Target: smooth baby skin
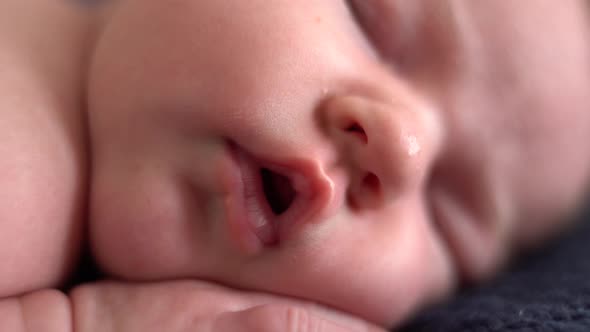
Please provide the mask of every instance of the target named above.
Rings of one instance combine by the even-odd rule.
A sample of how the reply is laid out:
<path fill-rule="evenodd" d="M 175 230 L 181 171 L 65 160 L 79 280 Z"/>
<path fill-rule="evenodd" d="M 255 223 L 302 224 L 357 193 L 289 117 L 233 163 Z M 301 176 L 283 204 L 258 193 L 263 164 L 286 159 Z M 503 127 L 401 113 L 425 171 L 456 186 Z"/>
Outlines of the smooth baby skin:
<path fill-rule="evenodd" d="M 16 298 L 7 299 L 0 301 L 0 330 L 15 332 L 156 332 L 164 331 L 179 332 L 193 331 L 198 332 L 272 332 L 276 331 L 295 332 L 316 332 L 320 331 L 341 332 L 385 332 L 381 328 L 350 315 L 323 307 L 313 303 L 267 294 L 239 291 L 208 283 L 190 280 L 147 284 L 118 282 L 112 281 L 83 285 L 73 290 L 69 296 L 54 290 L 42 290 Z"/>
<path fill-rule="evenodd" d="M 34 0 L 5 0 L 0 3 L 0 154 L 0 263 L 0 330 L 19 332 L 39 331 L 54 332 L 71 331 L 71 316 L 69 300 L 62 292 L 45 288 L 61 286 L 74 271 L 83 242 L 86 183 L 86 132 L 84 128 L 83 71 L 87 37 L 86 18 L 72 7 L 58 1 Z"/>
<path fill-rule="evenodd" d="M 276 331 L 297 332 L 345 332 L 384 332 L 385 330 L 348 314 L 340 312 L 312 303 L 276 295 L 234 290 L 221 286 L 200 281 L 186 280 L 148 284 L 134 283 L 107 282 L 81 287 L 74 291 L 71 297 L 74 302 L 73 312 L 76 313 L 74 331 L 87 332 L 108 332 L 113 331 L 140 332 L 175 331 L 226 332 L 242 331 L 247 332 L 272 332 Z"/>
<path fill-rule="evenodd" d="M 381 331 L 377 327 L 344 313 L 340 313 L 303 301 L 280 299 L 275 296 L 241 292 L 217 285 L 190 281 L 135 285 L 113 281 L 79 286 L 67 293 L 51 288 L 61 286 L 69 279 L 84 243 L 87 153 L 85 130 L 84 97 L 85 59 L 92 46 L 94 23 L 100 13 L 85 12 L 65 2 L 38 0 L 13 0 L 0 3 L 0 123 L 0 150 L 4 155 L 0 162 L 0 259 L 2 263 L 0 283 L 0 331 L 21 332 L 81 332 L 92 331 L 111 332 L 210 331 Z"/>
<path fill-rule="evenodd" d="M 63 284 L 75 268 L 82 245 L 86 210 L 87 148 L 83 94 L 84 90 L 85 56 L 88 31 L 86 15 L 65 2 L 38 0 L 7 0 L 0 2 L 0 154 L 0 263 L 0 298 Z"/>
<path fill-rule="evenodd" d="M 493 275 L 515 251 L 534 245 L 564 226 L 565 217 L 579 202 L 589 184 L 590 152 L 582 146 L 590 140 L 590 60 L 588 21 L 583 1 L 537 1 L 534 6 L 508 1 L 354 1 L 349 5 L 342 1 L 244 1 L 128 0 L 119 2 L 107 18 L 93 58 L 89 80 L 89 114 L 93 156 L 90 239 L 100 267 L 114 277 L 140 281 L 198 277 L 238 288 L 267 292 L 319 302 L 385 326 L 398 324 L 415 310 L 450 293 L 460 280 L 481 281 Z M 282 198 L 269 200 L 267 191 Z"/>
<path fill-rule="evenodd" d="M 505 258 L 510 244 L 531 245 L 562 225 L 554 221 L 578 201 L 588 178 L 588 156 L 578 143 L 588 141 L 588 73 L 587 23 L 579 2 L 562 2 L 559 6 L 540 0 L 537 7 L 524 9 L 511 2 L 453 2 L 447 7 L 437 2 L 368 2 L 375 7 L 357 8 L 359 18 L 377 15 L 377 19 L 361 21 L 360 30 L 342 2 L 310 1 L 303 9 L 293 2 L 201 2 L 148 0 L 123 2 L 101 36 L 91 81 L 93 135 L 98 159 L 93 196 L 93 245 L 103 267 L 114 276 L 132 279 L 205 278 L 276 295 L 236 290 L 197 281 L 138 284 L 111 282 L 78 286 L 69 296 L 51 289 L 0 300 L 0 330 L 138 330 L 186 330 L 202 328 L 234 331 L 237 325 L 255 330 L 311 329 L 322 324 L 324 330 L 338 330 L 324 308 L 278 294 L 313 299 L 385 325 L 397 324 L 417 308 L 449 291 L 459 277 L 476 280 L 490 275 Z M 264 207 L 252 170 L 259 163 L 289 175 L 299 197 L 295 204 L 313 207 L 302 224 L 278 232 Z M 21 258 L 6 294 L 42 287 L 44 282 L 25 281 L 37 275 L 54 275 L 55 265 L 35 265 Z M 8 238 L 9 258 L 63 247 L 64 241 L 45 236 L 49 249 L 30 246 L 19 252 L 12 247 L 36 234 L 20 232 L 17 222 L 6 229 L 19 234 Z M 248 201 L 260 227 L 256 229 L 241 219 L 227 223 L 220 206 L 243 213 L 244 191 L 252 195 Z M 27 150 L 6 143 L 8 155 L 44 156 L 45 148 Z M 6 167 L 11 173 L 52 168 L 52 163 L 27 162 L 23 167 Z M 354 330 L 374 328 L 347 318 L 335 324 Z M 26 205 L 36 208 L 51 201 L 32 201 Z M 24 211 L 3 208 L 11 217 Z M 38 193 L 39 186 L 18 186 Z M 12 142 L 45 142 L 23 138 Z M 28 263 L 39 273 L 28 274 Z M 539 20 L 551 27 L 541 31 Z M 38 24 L 43 19 L 19 21 Z M 398 30 L 396 38 L 383 38 Z M 37 129 L 36 121 L 24 121 Z"/>

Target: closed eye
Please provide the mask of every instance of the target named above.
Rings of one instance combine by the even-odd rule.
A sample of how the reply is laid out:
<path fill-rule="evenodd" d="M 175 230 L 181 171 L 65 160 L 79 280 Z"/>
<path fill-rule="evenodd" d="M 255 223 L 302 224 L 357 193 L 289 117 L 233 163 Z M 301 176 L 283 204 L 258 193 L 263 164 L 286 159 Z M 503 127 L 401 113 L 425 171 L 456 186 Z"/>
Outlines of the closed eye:
<path fill-rule="evenodd" d="M 366 41 L 377 54 L 381 58 L 388 63 L 398 63 L 398 59 L 401 57 L 400 36 L 400 10 L 394 1 L 350 0 L 346 0 L 346 4 L 349 10 L 351 16 Z"/>
<path fill-rule="evenodd" d="M 352 18 L 356 23 L 359 28 L 360 28 L 362 33 L 370 39 L 369 35 L 367 34 L 366 25 L 362 23 L 364 22 L 364 17 L 363 17 L 359 7 L 358 1 L 354 0 L 345 0 L 346 6 L 348 7 L 350 14 Z M 366 3 L 365 6 L 367 6 Z"/>

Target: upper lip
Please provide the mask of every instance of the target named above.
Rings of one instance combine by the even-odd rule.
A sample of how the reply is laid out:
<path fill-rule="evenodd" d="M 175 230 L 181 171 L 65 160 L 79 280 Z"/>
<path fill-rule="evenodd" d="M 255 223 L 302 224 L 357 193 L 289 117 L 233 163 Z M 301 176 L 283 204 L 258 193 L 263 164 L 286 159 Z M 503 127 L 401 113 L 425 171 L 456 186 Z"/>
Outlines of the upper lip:
<path fill-rule="evenodd" d="M 285 241 L 296 233 L 298 229 L 306 224 L 320 220 L 337 204 L 336 186 L 333 180 L 324 171 L 319 162 L 310 159 L 298 158 L 287 158 L 290 160 L 277 160 L 254 155 L 235 143 L 228 142 L 229 150 L 235 169 L 234 176 L 238 177 L 231 182 L 231 188 L 226 188 L 227 192 L 234 196 L 232 200 L 233 204 L 229 208 L 235 210 L 230 215 L 240 218 L 246 225 L 245 227 L 255 234 L 263 245 L 268 246 L 277 245 Z M 286 210 L 279 214 L 274 213 L 264 192 L 261 173 L 263 169 L 280 174 L 288 179 L 294 193 L 294 199 Z M 228 222 L 241 222 L 235 220 Z"/>

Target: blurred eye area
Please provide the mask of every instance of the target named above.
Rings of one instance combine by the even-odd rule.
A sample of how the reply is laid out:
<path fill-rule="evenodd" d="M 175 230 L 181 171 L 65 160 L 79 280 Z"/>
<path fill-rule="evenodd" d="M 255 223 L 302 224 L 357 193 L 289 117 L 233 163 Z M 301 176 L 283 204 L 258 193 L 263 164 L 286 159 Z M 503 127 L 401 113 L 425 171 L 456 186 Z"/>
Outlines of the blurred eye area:
<path fill-rule="evenodd" d="M 382 57 L 390 62 L 396 62 L 401 52 L 401 22 L 399 17 L 400 10 L 396 4 L 396 1 L 372 0 L 346 0 L 347 5 L 355 21 L 366 37 Z"/>
<path fill-rule="evenodd" d="M 461 11 L 454 2 L 446 1 L 411 1 L 389 0 L 347 0 L 347 4 L 356 23 L 384 61 L 392 66 L 399 72 L 411 72 L 417 70 L 439 71 L 453 68 L 460 57 L 457 52 L 461 50 L 462 36 L 460 21 Z"/>

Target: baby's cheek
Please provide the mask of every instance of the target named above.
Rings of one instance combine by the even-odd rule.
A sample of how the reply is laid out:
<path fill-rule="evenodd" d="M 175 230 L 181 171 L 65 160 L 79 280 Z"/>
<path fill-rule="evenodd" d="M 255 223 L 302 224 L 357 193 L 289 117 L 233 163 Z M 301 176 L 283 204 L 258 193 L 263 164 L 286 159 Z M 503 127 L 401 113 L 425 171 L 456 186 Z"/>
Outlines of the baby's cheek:
<path fill-rule="evenodd" d="M 385 326 L 400 323 L 425 305 L 441 299 L 454 288 L 455 278 L 448 253 L 420 210 L 377 217 L 373 215 L 363 219 L 351 214 L 344 218 L 327 222 L 322 232 L 314 232 L 314 238 L 299 248 L 295 247 L 273 262 L 274 275 L 280 274 L 280 278 L 274 278 L 269 282 L 268 273 L 255 273 L 261 289 L 315 301 L 323 303 Z"/>
<path fill-rule="evenodd" d="M 124 174 L 104 172 L 100 171 L 95 178 L 91 200 L 91 224 L 90 231 L 91 245 L 99 265 L 105 272 L 113 276 L 134 280 L 150 280 L 162 278 L 176 278 L 187 271 L 179 271 L 202 252 L 196 248 L 201 244 L 200 231 L 193 228 L 199 225 L 194 219 L 192 223 L 187 210 L 196 208 L 188 205 L 179 188 L 169 176 L 152 173 L 151 169 Z"/>

